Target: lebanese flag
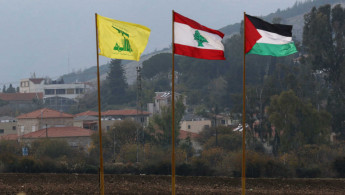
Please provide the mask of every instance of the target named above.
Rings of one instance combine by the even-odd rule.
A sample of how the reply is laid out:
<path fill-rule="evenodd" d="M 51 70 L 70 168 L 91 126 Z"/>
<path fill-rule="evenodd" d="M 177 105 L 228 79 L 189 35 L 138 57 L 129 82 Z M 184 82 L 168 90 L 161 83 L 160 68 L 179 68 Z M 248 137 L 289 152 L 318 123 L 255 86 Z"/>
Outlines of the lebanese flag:
<path fill-rule="evenodd" d="M 173 11 L 174 31 L 174 54 L 177 54 L 197 58 L 212 60 L 225 60 L 224 53 L 224 47 L 221 41 L 224 36 L 225 35 L 221 32 L 201 25 L 195 21 L 181 15 Z"/>
<path fill-rule="evenodd" d="M 245 15 L 245 53 L 263 55 L 268 55 L 280 57 L 281 56 L 286 56 L 297 52 L 297 50 L 292 39 L 292 26 L 290 25 L 275 24 L 271 24 L 258 18 L 249 15 Z"/>

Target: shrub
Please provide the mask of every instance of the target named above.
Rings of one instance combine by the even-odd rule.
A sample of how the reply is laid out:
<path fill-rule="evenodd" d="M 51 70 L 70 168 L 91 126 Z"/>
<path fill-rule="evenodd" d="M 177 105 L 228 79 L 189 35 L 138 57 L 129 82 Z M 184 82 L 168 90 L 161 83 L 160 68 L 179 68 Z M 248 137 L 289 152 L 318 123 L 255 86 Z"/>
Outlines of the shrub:
<path fill-rule="evenodd" d="M 315 178 L 320 176 L 321 175 L 321 171 L 320 168 L 316 167 L 304 167 L 302 168 L 297 168 L 296 171 L 296 175 L 301 178 Z"/>
<path fill-rule="evenodd" d="M 336 159 L 333 163 L 333 168 L 337 171 L 338 177 L 340 177 L 344 178 L 345 176 L 345 157 L 340 157 Z"/>

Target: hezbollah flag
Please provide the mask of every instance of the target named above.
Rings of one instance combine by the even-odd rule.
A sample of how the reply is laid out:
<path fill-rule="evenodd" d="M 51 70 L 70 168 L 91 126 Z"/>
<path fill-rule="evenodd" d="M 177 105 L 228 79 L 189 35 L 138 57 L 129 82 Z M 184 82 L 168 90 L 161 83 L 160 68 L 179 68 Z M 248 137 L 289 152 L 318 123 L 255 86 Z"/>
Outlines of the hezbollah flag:
<path fill-rule="evenodd" d="M 245 53 L 262 55 L 281 56 L 285 56 L 298 52 L 292 40 L 292 25 L 271 24 L 260 19 L 249 15 L 245 15 Z"/>
<path fill-rule="evenodd" d="M 130 23 L 116 20 L 97 15 L 97 20 L 98 36 L 100 53 L 99 54 L 109 58 L 123 59 L 128 60 L 134 60 L 139 61 L 141 55 L 145 48 L 147 44 L 150 33 L 150 29 L 144 26 L 137 24 Z"/>
<path fill-rule="evenodd" d="M 197 58 L 213 60 L 225 60 L 224 55 L 224 47 L 221 41 L 224 36 L 222 32 L 209 28 L 200 24 L 195 21 L 181 15 L 173 11 L 174 31 L 174 53 L 177 54 Z"/>

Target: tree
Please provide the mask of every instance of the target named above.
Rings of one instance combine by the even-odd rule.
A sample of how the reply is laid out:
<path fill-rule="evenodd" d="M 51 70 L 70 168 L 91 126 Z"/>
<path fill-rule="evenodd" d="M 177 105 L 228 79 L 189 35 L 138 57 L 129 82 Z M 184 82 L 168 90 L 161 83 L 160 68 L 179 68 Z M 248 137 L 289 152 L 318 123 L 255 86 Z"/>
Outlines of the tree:
<path fill-rule="evenodd" d="M 128 101 L 127 97 L 126 96 L 126 90 L 128 87 L 127 82 L 126 84 L 126 79 L 123 68 L 121 64 L 121 60 L 111 60 L 110 64 L 109 65 L 109 71 L 102 89 L 102 94 L 104 98 L 104 102 L 101 102 L 110 105 L 117 105 L 122 104 Z"/>
<path fill-rule="evenodd" d="M 345 9 L 340 6 L 342 5 L 336 5 L 332 9 L 330 5 L 324 5 L 317 9 L 314 7 L 311 12 L 305 15 L 305 23 L 303 35 L 303 44 L 308 55 L 306 58 L 306 63 L 311 65 L 314 71 L 322 73 L 328 83 L 327 88 L 331 87 L 328 98 L 328 111 L 333 115 L 332 126 L 333 131 L 341 133 L 345 139 L 345 103 L 345 76 L 344 78 L 345 70 L 345 56 L 343 55 L 345 52 Z"/>
<path fill-rule="evenodd" d="M 172 115 L 171 106 L 167 106 L 169 107 L 163 107 L 162 110 L 161 114 L 154 115 L 152 121 L 149 122 L 154 123 L 150 125 L 153 129 L 150 131 L 158 131 L 157 136 L 159 144 L 164 145 L 162 146 L 167 146 L 171 145 L 171 141 L 172 135 L 171 137 L 172 121 Z M 180 98 L 176 101 L 175 106 L 175 137 L 177 138 L 179 134 L 180 125 L 179 125 L 185 111 L 185 107 L 182 100 L 184 98 Z M 175 139 L 177 144 L 179 140 Z"/>
<path fill-rule="evenodd" d="M 299 99 L 292 90 L 283 92 L 279 95 L 273 96 L 268 110 L 270 123 L 275 126 L 276 135 L 279 136 L 280 142 L 280 151 L 288 151 L 293 150 L 295 151 L 301 147 L 306 144 L 320 144 L 327 143 L 329 137 L 330 131 L 330 121 L 331 117 L 330 114 L 325 111 L 319 111 L 312 106 L 310 102 L 304 102 Z"/>
<path fill-rule="evenodd" d="M 16 93 L 16 90 L 12 85 L 11 83 L 6 91 L 6 93 Z"/>
<path fill-rule="evenodd" d="M 6 87 L 7 86 L 3 85 L 2 93 L 6 93 Z"/>

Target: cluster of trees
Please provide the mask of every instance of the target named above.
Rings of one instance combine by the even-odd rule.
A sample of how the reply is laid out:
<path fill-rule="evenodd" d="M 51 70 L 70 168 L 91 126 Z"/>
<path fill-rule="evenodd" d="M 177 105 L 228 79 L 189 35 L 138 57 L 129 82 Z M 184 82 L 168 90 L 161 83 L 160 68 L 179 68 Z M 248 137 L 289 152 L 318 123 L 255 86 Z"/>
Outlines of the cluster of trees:
<path fill-rule="evenodd" d="M 17 92 L 18 93 L 19 91 L 19 87 L 17 87 L 17 89 L 12 86 L 12 85 L 11 83 L 7 89 L 5 84 L 3 87 L 2 92 L 3 93 L 16 93 Z"/>

